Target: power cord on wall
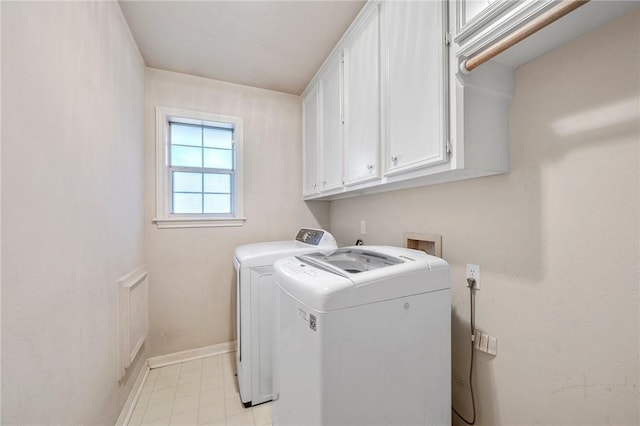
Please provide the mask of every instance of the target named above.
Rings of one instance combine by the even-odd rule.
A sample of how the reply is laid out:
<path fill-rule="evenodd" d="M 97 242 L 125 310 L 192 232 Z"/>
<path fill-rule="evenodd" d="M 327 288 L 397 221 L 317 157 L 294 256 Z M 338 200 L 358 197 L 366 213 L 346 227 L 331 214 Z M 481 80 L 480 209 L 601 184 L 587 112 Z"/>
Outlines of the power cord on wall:
<path fill-rule="evenodd" d="M 468 277 L 467 281 L 470 292 L 470 314 L 471 336 L 471 357 L 469 371 L 469 382 L 472 406 L 472 420 L 470 421 L 464 417 L 452 406 L 453 412 L 468 425 L 474 425 L 476 420 L 476 412 L 472 378 L 473 373 L 474 355 L 475 324 L 475 279 Z"/>

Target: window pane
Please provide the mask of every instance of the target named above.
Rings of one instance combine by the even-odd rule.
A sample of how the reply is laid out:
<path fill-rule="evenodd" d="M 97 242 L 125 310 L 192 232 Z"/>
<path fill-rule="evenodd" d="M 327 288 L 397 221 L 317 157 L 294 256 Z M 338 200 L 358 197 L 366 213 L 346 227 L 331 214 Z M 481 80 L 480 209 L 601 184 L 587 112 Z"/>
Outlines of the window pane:
<path fill-rule="evenodd" d="M 202 167 L 202 149 L 193 147 L 171 146 L 171 165 L 174 166 L 198 167 Z"/>
<path fill-rule="evenodd" d="M 186 125 L 175 123 L 171 123 L 171 144 L 185 145 L 196 146 L 202 146 L 202 127 L 198 126 Z"/>
<path fill-rule="evenodd" d="M 204 167 L 211 168 L 225 169 L 232 170 L 233 168 L 233 158 L 231 150 L 218 149 L 214 149 L 204 148 Z"/>
<path fill-rule="evenodd" d="M 230 195 L 218 194 L 204 194 L 204 213 L 231 213 L 231 200 Z"/>
<path fill-rule="evenodd" d="M 173 213 L 179 214 L 186 213 L 195 213 L 199 214 L 202 213 L 202 194 L 195 194 L 173 193 Z"/>
<path fill-rule="evenodd" d="M 232 148 L 233 138 L 233 130 L 231 129 L 204 127 L 204 146 L 207 147 L 230 149 Z"/>
<path fill-rule="evenodd" d="M 202 173 L 173 172 L 173 192 L 189 192 L 202 193 Z"/>
<path fill-rule="evenodd" d="M 231 176 L 226 174 L 204 174 L 204 192 L 209 193 L 221 193 L 230 194 L 231 190 Z"/>

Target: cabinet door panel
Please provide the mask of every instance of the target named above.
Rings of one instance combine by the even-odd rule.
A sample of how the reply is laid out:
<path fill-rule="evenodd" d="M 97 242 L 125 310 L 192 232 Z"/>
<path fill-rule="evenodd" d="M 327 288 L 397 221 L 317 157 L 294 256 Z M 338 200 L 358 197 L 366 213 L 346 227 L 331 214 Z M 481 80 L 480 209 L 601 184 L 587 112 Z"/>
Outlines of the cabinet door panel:
<path fill-rule="evenodd" d="M 318 175 L 317 165 L 318 161 L 318 107 L 319 97 L 318 86 L 314 85 L 303 100 L 303 195 L 306 196 L 316 194 L 318 191 L 317 181 Z"/>
<path fill-rule="evenodd" d="M 341 91 L 341 63 L 339 55 L 335 55 L 323 73 L 320 79 L 321 103 L 321 148 L 320 177 L 321 175 L 320 190 L 325 191 L 340 187 L 342 183 L 342 114 Z"/>
<path fill-rule="evenodd" d="M 387 176 L 436 164 L 446 161 L 445 143 L 446 69 L 442 2 L 430 1 L 392 1 L 384 3 L 386 31 L 388 71 L 387 82 L 387 146 L 385 162 Z"/>
<path fill-rule="evenodd" d="M 379 178 L 380 120 L 379 47 L 380 49 L 378 8 L 376 6 L 356 33 L 347 43 L 344 50 L 344 68 L 345 84 L 344 167 L 345 185 L 353 184 Z"/>

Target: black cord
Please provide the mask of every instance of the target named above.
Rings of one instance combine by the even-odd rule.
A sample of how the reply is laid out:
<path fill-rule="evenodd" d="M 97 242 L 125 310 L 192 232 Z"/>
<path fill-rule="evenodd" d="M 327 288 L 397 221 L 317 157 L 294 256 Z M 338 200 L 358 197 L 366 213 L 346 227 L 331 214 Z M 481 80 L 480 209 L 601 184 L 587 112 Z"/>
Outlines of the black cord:
<path fill-rule="evenodd" d="M 471 351 L 471 356 L 469 372 L 469 381 L 473 414 L 471 422 L 466 419 L 452 406 L 453 412 L 468 425 L 474 425 L 476 420 L 476 412 L 472 378 L 473 374 L 474 356 L 475 323 L 475 291 L 474 293 L 475 280 L 471 279 L 468 279 L 468 285 L 470 292 L 470 314 L 471 336 L 472 336 L 470 349 Z"/>

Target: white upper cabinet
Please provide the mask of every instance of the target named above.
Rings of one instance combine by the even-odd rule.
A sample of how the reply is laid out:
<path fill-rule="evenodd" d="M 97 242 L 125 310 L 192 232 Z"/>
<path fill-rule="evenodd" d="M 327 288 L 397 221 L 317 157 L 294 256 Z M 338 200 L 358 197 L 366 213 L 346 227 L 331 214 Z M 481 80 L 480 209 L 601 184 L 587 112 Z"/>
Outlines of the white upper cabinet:
<path fill-rule="evenodd" d="M 385 175 L 389 176 L 430 166 L 447 161 L 446 142 L 447 106 L 447 61 L 445 39 L 445 27 L 446 19 L 443 1 L 389 1 L 382 4 L 385 39 L 385 61 L 387 73 L 383 77 L 383 84 L 385 88 L 386 128 Z"/>
<path fill-rule="evenodd" d="M 320 156 L 319 160 L 320 180 L 320 191 L 325 192 L 342 186 L 342 99 L 341 95 L 342 87 L 342 73 L 341 60 L 339 56 L 334 56 L 327 64 L 319 78 L 320 106 Z"/>
<path fill-rule="evenodd" d="M 318 180 L 318 136 L 319 126 L 318 128 L 319 96 L 318 85 L 315 84 L 308 89 L 306 94 L 303 99 L 303 192 L 303 196 L 312 196 L 319 193 Z"/>
<path fill-rule="evenodd" d="M 379 4 L 366 13 L 345 43 L 343 51 L 344 85 L 344 185 L 351 185 L 375 180 L 380 178 L 379 158 L 380 154 L 380 57 Z"/>
<path fill-rule="evenodd" d="M 342 85 L 342 70 L 340 58 L 332 58 L 323 69 L 316 81 L 306 89 L 303 98 L 303 197 L 308 198 L 313 198 L 342 187 L 342 99 L 341 95 Z"/>
<path fill-rule="evenodd" d="M 450 28 L 454 44 L 455 56 L 468 58 L 486 49 L 539 19 L 546 21 L 549 17 L 562 14 L 557 9 L 570 4 L 553 0 L 449 0 L 450 12 L 455 18 Z M 606 0 L 580 3 L 579 8 L 542 29 L 509 49 L 494 59 L 494 61 L 513 69 L 538 57 L 620 15 L 637 6 L 637 1 Z M 548 13 L 547 17 L 542 19 Z"/>
<path fill-rule="evenodd" d="M 369 0 L 310 83 L 304 94 L 304 199 L 330 199 L 492 175 L 509 172 L 509 108 L 514 89 L 514 71 L 516 67 L 637 6 L 635 2 L 613 1 L 591 1 L 536 34 L 467 73 L 460 69 L 464 63 L 530 23 L 553 13 L 558 2 L 554 0 L 438 0 L 427 1 L 403 0 Z"/>

